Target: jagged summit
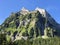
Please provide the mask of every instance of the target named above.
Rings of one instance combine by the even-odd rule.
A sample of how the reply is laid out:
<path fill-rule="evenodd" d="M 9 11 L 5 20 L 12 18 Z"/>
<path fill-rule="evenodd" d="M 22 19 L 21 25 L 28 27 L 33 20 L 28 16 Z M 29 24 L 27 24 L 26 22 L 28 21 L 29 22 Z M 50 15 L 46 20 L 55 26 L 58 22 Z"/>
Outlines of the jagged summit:
<path fill-rule="evenodd" d="M 28 11 L 27 9 L 23 7 L 24 8 L 22 8 L 20 13 L 24 15 L 28 13 L 29 13 L 29 9 Z"/>
<path fill-rule="evenodd" d="M 42 16 L 46 17 L 46 10 L 38 7 L 33 11 L 32 12 L 34 12 L 39 11 L 40 13 L 41 15 L 42 13 Z M 31 13 L 30 11 L 23 7 L 24 8 L 22 8 L 20 13 L 24 15 L 28 13 Z"/>
<path fill-rule="evenodd" d="M 22 7 L 21 11 L 25 11 L 30 12 L 24 7 Z"/>
<path fill-rule="evenodd" d="M 37 7 L 35 10 L 39 11 L 40 13 L 45 15 L 46 12 L 45 9 L 44 9 Z"/>

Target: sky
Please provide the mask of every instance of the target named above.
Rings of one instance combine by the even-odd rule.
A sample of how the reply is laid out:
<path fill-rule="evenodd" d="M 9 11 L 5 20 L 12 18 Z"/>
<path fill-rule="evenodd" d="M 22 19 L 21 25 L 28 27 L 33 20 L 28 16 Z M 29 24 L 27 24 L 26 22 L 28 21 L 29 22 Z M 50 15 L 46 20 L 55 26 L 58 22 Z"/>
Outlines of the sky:
<path fill-rule="evenodd" d="M 22 8 L 23 7 L 24 7 L 29 10 L 35 10 L 36 7 L 42 8 L 47 10 L 50 15 L 56 20 L 56 22 L 60 24 L 60 0 L 0 0 L 0 26 L 2 24 L 7 17 L 9 17 L 12 12 L 16 12 L 21 10 Z"/>

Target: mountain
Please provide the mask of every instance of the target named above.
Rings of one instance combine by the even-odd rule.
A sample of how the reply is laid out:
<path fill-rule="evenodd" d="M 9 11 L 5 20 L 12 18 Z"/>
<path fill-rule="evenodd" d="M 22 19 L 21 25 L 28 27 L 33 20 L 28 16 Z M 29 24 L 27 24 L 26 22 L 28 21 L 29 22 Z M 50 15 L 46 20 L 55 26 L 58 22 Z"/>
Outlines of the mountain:
<path fill-rule="evenodd" d="M 7 40 L 9 38 L 12 40 L 17 40 L 22 38 L 26 40 L 27 38 L 31 39 L 32 38 L 42 37 L 43 38 L 47 38 L 56 36 L 60 36 L 60 26 L 51 16 L 45 9 L 38 8 L 34 9 L 36 10 L 30 11 L 24 8 L 22 8 L 21 11 L 19 11 L 15 13 L 11 13 L 11 15 L 4 21 L 0 27 L 0 32 L 4 33 L 2 32 L 6 33 Z"/>

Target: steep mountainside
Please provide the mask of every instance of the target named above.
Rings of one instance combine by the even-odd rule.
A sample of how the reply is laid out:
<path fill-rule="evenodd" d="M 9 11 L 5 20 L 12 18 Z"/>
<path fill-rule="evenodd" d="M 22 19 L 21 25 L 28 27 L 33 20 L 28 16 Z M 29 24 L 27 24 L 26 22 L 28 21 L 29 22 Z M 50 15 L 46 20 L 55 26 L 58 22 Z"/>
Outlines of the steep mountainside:
<path fill-rule="evenodd" d="M 6 32 L 7 39 L 9 36 L 12 40 L 14 40 L 24 38 L 24 39 L 31 38 L 29 39 L 33 38 L 40 37 L 44 38 L 49 37 L 59 36 L 60 34 L 60 26 L 51 16 L 47 11 L 43 9 L 37 8 L 33 11 L 30 11 L 24 8 L 20 11 L 15 13 L 12 13 L 4 22 L 0 27 L 0 31 L 3 33 L 4 32 Z M 12 38 L 13 38 L 14 39 L 12 39 Z"/>

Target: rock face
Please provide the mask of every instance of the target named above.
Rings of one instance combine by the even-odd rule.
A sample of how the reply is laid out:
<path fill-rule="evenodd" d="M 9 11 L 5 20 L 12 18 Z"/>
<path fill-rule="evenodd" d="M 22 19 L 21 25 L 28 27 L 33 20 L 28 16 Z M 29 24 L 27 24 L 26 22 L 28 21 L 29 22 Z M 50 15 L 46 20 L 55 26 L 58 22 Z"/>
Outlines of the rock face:
<path fill-rule="evenodd" d="M 24 38 L 25 39 L 27 36 L 28 38 L 35 38 L 35 37 L 39 37 L 40 36 L 41 37 L 42 36 L 44 38 L 44 35 L 45 37 L 54 37 L 54 36 L 60 36 L 60 31 L 59 30 L 60 30 L 60 25 L 50 15 L 45 9 L 37 8 L 34 11 L 30 11 L 24 8 L 20 11 L 16 13 L 11 14 L 4 22 L 0 27 L 1 32 L 2 30 L 6 32 L 9 32 L 13 35 L 10 36 L 13 37 L 15 41 L 17 37 L 18 39 L 20 39 L 22 35 L 22 38 Z M 17 32 L 15 33 L 15 32 Z M 7 34 L 8 35 L 8 34 Z M 19 38 L 20 37 L 20 38 Z M 24 37 L 25 37 L 25 38 Z"/>
<path fill-rule="evenodd" d="M 23 7 L 24 8 L 22 8 L 20 13 L 24 15 L 28 13 L 29 13 L 29 11 Z"/>

